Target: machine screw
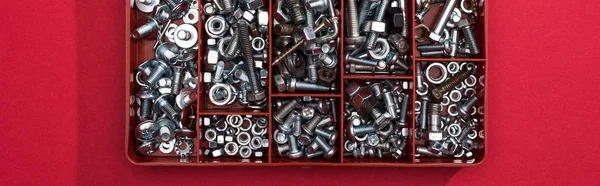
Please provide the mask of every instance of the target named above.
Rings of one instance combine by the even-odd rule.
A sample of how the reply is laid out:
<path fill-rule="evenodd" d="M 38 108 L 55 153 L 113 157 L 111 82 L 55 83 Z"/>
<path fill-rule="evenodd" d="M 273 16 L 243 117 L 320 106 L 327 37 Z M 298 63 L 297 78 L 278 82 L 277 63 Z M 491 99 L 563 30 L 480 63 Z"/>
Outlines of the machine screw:
<path fill-rule="evenodd" d="M 157 65 L 151 72 L 148 76 L 146 80 L 146 82 L 150 85 L 154 86 L 159 79 L 166 76 L 171 76 L 172 72 L 170 66 L 163 61 L 158 60 L 158 64 Z"/>
<path fill-rule="evenodd" d="M 141 101 L 141 108 L 140 117 L 143 120 L 147 119 L 147 118 L 150 114 L 152 110 L 152 104 L 153 100 L 159 96 L 158 92 L 151 89 L 147 89 L 143 88 L 136 93 L 136 95 Z"/>
<path fill-rule="evenodd" d="M 428 106 L 429 100 L 429 96 L 426 95 L 422 97 L 421 105 L 420 124 L 421 122 L 420 129 L 423 130 L 427 130 L 427 111 L 429 107 Z"/>
<path fill-rule="evenodd" d="M 293 125 L 297 122 L 295 121 L 298 120 L 299 114 L 297 111 L 293 110 L 286 118 L 284 122 L 279 125 L 279 130 L 284 133 L 287 134 L 291 133 L 293 129 L 292 130 Z"/>
<path fill-rule="evenodd" d="M 336 148 L 333 148 L 326 143 L 321 137 L 317 136 L 315 139 L 315 140 L 319 146 L 319 148 L 323 150 L 326 153 L 323 156 L 323 158 L 328 159 L 332 157 L 337 151 Z"/>
<path fill-rule="evenodd" d="M 331 131 L 327 131 L 323 129 L 319 128 L 316 128 L 314 131 L 317 135 L 326 139 L 331 142 L 335 142 L 338 136 L 336 131 L 335 130 Z"/>
<path fill-rule="evenodd" d="M 406 114 L 408 103 L 409 96 L 406 94 L 404 94 L 402 100 L 402 102 L 399 121 L 401 124 L 405 124 L 406 120 Z"/>
<path fill-rule="evenodd" d="M 347 62 L 352 63 L 371 66 L 378 68 L 376 69 L 385 69 L 387 66 L 386 62 L 382 60 L 377 60 L 379 61 L 373 60 L 363 59 L 350 56 L 350 54 L 346 54 L 346 58 L 345 58 Z"/>
<path fill-rule="evenodd" d="M 277 151 L 280 156 L 286 155 L 284 154 L 290 150 L 290 146 L 286 144 L 280 145 L 282 144 L 278 145 L 277 146 Z"/>
<path fill-rule="evenodd" d="M 303 151 L 299 150 L 297 142 L 296 137 L 292 135 L 288 135 L 289 150 L 287 154 L 287 157 L 291 159 L 296 159 L 301 157 L 304 155 Z"/>
<path fill-rule="evenodd" d="M 306 157 L 307 159 L 311 159 L 317 157 L 319 157 L 325 155 L 325 151 L 315 151 L 317 152 L 310 153 L 306 153 Z"/>
<path fill-rule="evenodd" d="M 165 113 L 169 119 L 177 121 L 179 121 L 181 116 L 179 112 L 178 112 L 174 109 L 173 105 L 175 101 L 174 95 L 170 94 L 165 94 L 160 96 L 156 99 L 154 103 L 156 112 L 157 111 L 161 111 Z"/>
<path fill-rule="evenodd" d="M 173 94 L 179 94 L 180 91 L 182 87 L 182 79 L 184 70 L 186 70 L 186 68 L 185 67 L 177 66 L 172 66 L 172 70 L 173 74 L 171 92 Z"/>
<path fill-rule="evenodd" d="M 248 23 L 244 20 L 238 21 L 238 28 L 239 40 L 242 50 L 244 58 L 245 64 L 246 69 L 245 70 L 249 78 L 249 86 L 248 101 L 259 101 L 265 99 L 266 95 L 264 90 L 259 85 L 260 81 L 257 78 L 257 74 L 253 57 L 252 46 L 248 36 L 250 36 L 248 28 Z"/>
<path fill-rule="evenodd" d="M 458 109 L 459 114 L 463 117 L 465 117 L 469 115 L 470 114 L 469 110 L 470 111 L 472 107 L 478 100 L 479 99 L 475 96 L 473 96 L 470 98 L 462 104 L 460 106 Z"/>
<path fill-rule="evenodd" d="M 458 0 L 447 0 L 445 4 L 442 12 L 441 15 L 436 23 L 434 28 L 431 32 L 429 36 L 429 38 L 435 41 L 440 41 L 442 32 L 448 21 L 451 13 L 455 7 L 457 3 Z"/>
<path fill-rule="evenodd" d="M 290 101 L 289 101 L 279 108 L 273 117 L 277 123 L 284 123 L 283 120 L 289 113 L 293 111 L 294 108 L 300 108 L 301 105 L 299 105 L 300 101 L 298 98 L 295 98 Z"/>
<path fill-rule="evenodd" d="M 392 92 L 385 90 L 384 91 L 383 96 L 385 105 L 388 111 L 387 113 L 389 113 L 393 119 L 397 118 L 398 116 L 396 112 L 397 108 L 397 105 L 393 97 Z"/>
<path fill-rule="evenodd" d="M 131 36 L 136 39 L 140 39 L 148 35 L 153 32 L 157 31 L 159 27 L 159 24 L 157 20 L 149 17 L 148 20 L 148 22 L 141 26 L 137 28 L 136 29 L 132 34 Z"/>
<path fill-rule="evenodd" d="M 462 82 L 472 74 L 473 69 L 471 69 L 465 68 L 457 73 L 453 76 L 440 85 L 435 87 L 432 84 L 431 92 L 432 98 L 437 101 L 441 100 L 444 94 L 455 87 L 457 85 Z"/>
<path fill-rule="evenodd" d="M 384 16 L 385 16 L 385 12 L 386 12 L 390 2 L 390 0 L 381 0 L 381 2 L 375 13 L 373 21 L 382 21 Z M 366 49 L 373 49 L 374 46 L 379 34 L 375 32 L 370 32 L 367 38 L 366 45 Z"/>
<path fill-rule="evenodd" d="M 298 0 L 284 0 L 286 6 L 291 12 L 292 19 L 296 25 L 298 25 L 302 24 L 306 21 L 306 17 L 304 16 L 303 7 L 300 3 L 300 1 Z"/>
<path fill-rule="evenodd" d="M 318 84 L 314 84 L 301 81 L 300 81 L 295 78 L 290 78 L 287 83 L 287 91 L 290 92 L 295 92 L 296 90 L 307 91 L 323 92 L 332 91 L 336 91 L 337 89 L 336 87 L 332 86 L 329 87 Z"/>
<path fill-rule="evenodd" d="M 441 120 L 440 115 L 441 105 L 438 103 L 430 103 L 429 108 L 429 115 L 428 119 L 429 127 L 429 140 L 436 141 L 442 140 L 441 125 Z"/>
<path fill-rule="evenodd" d="M 307 124 L 302 126 L 302 130 L 306 133 L 312 136 L 315 129 L 320 122 L 324 117 L 322 115 L 318 115 L 318 114 L 314 116 L 313 117 Z"/>
<path fill-rule="evenodd" d="M 348 36 L 351 37 L 358 37 L 360 36 L 359 31 L 359 24 L 360 20 L 358 16 L 356 4 L 356 0 L 349 0 L 348 3 L 348 23 L 347 27 L 348 31 Z M 365 14 L 364 19 L 366 19 L 366 12 L 369 12 L 364 10 Z M 369 1 L 364 1 L 363 4 L 364 4 Z"/>
<path fill-rule="evenodd" d="M 471 25 L 474 23 L 468 19 L 462 19 L 458 24 L 459 28 L 463 31 L 463 36 L 464 34 L 467 44 L 467 45 L 471 50 L 471 54 L 472 54 L 476 55 L 480 53 L 479 47 L 477 45 L 477 41 L 472 28 Z"/>
<path fill-rule="evenodd" d="M 359 126 L 351 125 L 350 124 L 349 129 L 347 134 L 351 141 L 356 141 L 355 137 L 363 136 L 363 135 L 371 133 L 374 133 L 376 130 L 374 125 L 361 125 Z"/>
<path fill-rule="evenodd" d="M 381 99 L 382 97 L 382 85 L 379 83 L 373 83 L 370 87 L 370 89 L 375 97 L 378 99 Z"/>

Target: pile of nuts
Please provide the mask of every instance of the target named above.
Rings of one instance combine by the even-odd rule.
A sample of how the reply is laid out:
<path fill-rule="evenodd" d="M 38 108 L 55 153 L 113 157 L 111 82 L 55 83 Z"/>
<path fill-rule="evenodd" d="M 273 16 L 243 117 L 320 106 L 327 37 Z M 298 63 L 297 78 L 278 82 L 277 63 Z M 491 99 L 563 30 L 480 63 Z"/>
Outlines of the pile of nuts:
<path fill-rule="evenodd" d="M 277 0 L 274 18 L 273 35 L 274 33 L 274 54 L 276 57 L 273 64 L 278 73 L 273 78 L 278 92 L 326 92 L 339 90 L 335 87 L 338 71 L 338 59 L 339 53 L 337 49 L 339 42 L 339 10 L 335 8 L 337 1 L 331 0 L 306 0 L 303 5 L 300 0 Z"/>
<path fill-rule="evenodd" d="M 396 158 L 404 157 L 407 153 L 403 152 L 406 148 L 408 141 L 410 123 L 407 122 L 408 107 L 408 103 L 413 101 L 410 98 L 411 91 L 409 88 L 409 82 L 393 81 L 389 80 L 377 81 L 368 80 L 363 83 L 359 81 L 346 82 L 346 96 L 351 102 L 345 102 L 344 118 L 347 118 L 345 129 L 345 137 L 344 148 L 346 152 L 356 158 L 362 158 L 366 156 L 382 158 L 387 155 L 391 155 Z"/>
<path fill-rule="evenodd" d="M 337 122 L 337 111 L 335 106 L 336 102 L 332 99 L 305 97 L 297 97 L 289 99 L 281 99 L 276 101 L 273 117 L 273 121 L 279 124 L 273 133 L 273 138 L 277 145 L 276 149 L 279 156 L 285 156 L 290 159 L 297 159 L 303 157 L 309 159 L 321 157 L 324 159 L 331 159 L 337 152 L 337 142 L 339 138 Z"/>
<path fill-rule="evenodd" d="M 421 63 L 417 63 L 416 71 L 417 79 L 417 93 L 419 96 L 415 104 L 416 126 L 416 137 L 417 141 L 416 154 L 421 156 L 436 157 L 452 157 L 459 158 L 464 157 L 468 158 L 473 156 L 472 151 L 483 148 L 483 130 L 478 130 L 483 127 L 479 123 L 483 121 L 483 107 L 481 103 L 477 108 L 477 103 L 482 99 L 484 83 L 484 76 L 476 77 L 477 67 L 474 63 L 462 62 L 464 63 L 450 62 L 444 65 L 443 63 L 433 62 L 426 65 L 425 72 L 422 71 Z M 477 136 L 482 140 L 476 141 Z M 422 80 L 425 75 L 426 81 Z"/>
<path fill-rule="evenodd" d="M 348 53 L 344 56 L 346 73 L 353 74 L 386 74 L 407 75 L 410 68 L 409 62 L 410 56 L 408 56 L 409 46 L 406 38 L 408 34 L 407 18 L 406 14 L 407 8 L 405 0 L 400 0 L 391 2 L 391 0 L 368 0 L 362 1 L 359 7 L 357 7 L 357 0 L 347 0 L 347 11 L 346 28 L 345 49 Z"/>
<path fill-rule="evenodd" d="M 473 27 L 478 16 L 477 11 L 478 4 L 477 0 L 460 0 L 460 5 L 457 3 L 459 0 L 416 0 L 416 17 L 415 38 L 418 43 L 417 49 L 420 53 L 421 57 L 438 57 L 442 56 L 449 57 L 466 57 L 478 55 L 480 51 Z M 424 24 L 424 17 L 429 12 L 432 7 L 443 3 L 443 7 L 439 16 L 434 22 L 433 30 L 430 30 L 428 26 Z M 461 29 L 462 37 L 458 34 Z M 468 7 L 464 5 L 469 4 Z"/>
<path fill-rule="evenodd" d="M 162 3 L 157 0 L 136 0 L 135 5 L 142 12 L 152 14 L 144 24 L 134 30 L 131 36 L 136 39 L 145 39 L 156 33 L 155 52 L 155 58 L 146 61 L 138 66 L 135 79 L 139 87 L 136 97 L 140 106 L 137 113 L 140 122 L 135 129 L 135 136 L 142 144 L 135 150 L 142 155 L 151 155 L 158 149 L 165 154 L 169 154 L 174 150 L 182 162 L 189 162 L 188 157 L 194 152 L 194 144 L 193 140 L 196 136 L 195 127 L 195 102 L 197 98 L 197 30 L 195 25 L 199 20 L 197 6 L 194 2 L 183 0 L 166 0 Z M 181 18 L 184 22 L 178 25 L 172 22 L 179 22 Z"/>
<path fill-rule="evenodd" d="M 267 38 L 269 18 L 267 9 L 262 0 L 248 0 L 244 1 L 224 0 L 214 0 L 203 5 L 204 13 L 207 18 L 204 26 L 206 39 L 206 51 L 203 80 L 207 89 L 208 98 L 212 104 L 229 108 L 229 106 L 237 103 L 245 108 L 258 109 L 266 108 L 267 102 L 267 84 L 268 70 L 263 65 L 267 60 L 268 42 Z"/>
<path fill-rule="evenodd" d="M 222 156 L 239 157 L 246 159 L 252 157 L 253 153 L 256 158 L 266 157 L 267 149 L 269 145 L 269 140 L 267 136 L 267 130 L 268 120 L 267 116 L 254 116 L 228 115 L 224 117 L 220 116 L 205 117 L 203 122 L 204 142 L 204 156 L 217 158 Z"/>

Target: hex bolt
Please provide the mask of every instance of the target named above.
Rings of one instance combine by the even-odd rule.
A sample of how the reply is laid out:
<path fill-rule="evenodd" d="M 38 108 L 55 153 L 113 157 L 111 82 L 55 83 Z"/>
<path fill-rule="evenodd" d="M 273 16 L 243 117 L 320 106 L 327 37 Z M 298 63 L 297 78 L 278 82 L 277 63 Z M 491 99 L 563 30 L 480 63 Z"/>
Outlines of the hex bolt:
<path fill-rule="evenodd" d="M 301 107 L 299 98 L 294 98 L 290 101 L 289 101 L 280 107 L 278 109 L 274 115 L 273 114 L 273 119 L 275 119 L 275 121 L 281 124 L 284 123 L 284 119 L 289 113 L 293 111 L 294 108 L 299 108 Z"/>
<path fill-rule="evenodd" d="M 248 101 L 258 101 L 262 100 L 266 97 L 265 92 L 259 85 L 260 81 L 258 79 L 254 61 L 253 56 L 253 51 L 251 43 L 249 37 L 250 36 L 248 28 L 248 23 L 243 20 L 238 21 L 238 28 L 239 40 L 242 50 L 244 58 L 245 64 L 246 69 L 245 70 L 249 78 L 249 86 Z"/>
<path fill-rule="evenodd" d="M 431 90 L 432 99 L 437 101 L 441 100 L 444 94 L 454 88 L 454 87 L 462 82 L 471 75 L 473 70 L 471 69 L 465 68 L 457 73 L 453 76 L 438 86 L 433 87 L 433 84 Z"/>
<path fill-rule="evenodd" d="M 308 6 L 309 2 L 307 0 L 306 4 L 307 3 L 305 7 L 306 17 L 306 27 L 313 29 L 314 29 L 315 24 L 314 21 L 314 15 L 312 9 L 309 7 Z"/>
<path fill-rule="evenodd" d="M 423 130 L 427 130 L 427 111 L 429 107 L 428 106 L 429 100 L 429 96 L 426 95 L 422 97 L 421 106 L 420 123 L 421 121 L 420 129 Z"/>
<path fill-rule="evenodd" d="M 163 95 L 158 97 L 154 102 L 155 110 L 159 110 L 165 113 L 169 119 L 173 120 L 178 121 L 180 120 L 181 114 L 174 109 L 173 105 L 175 101 L 174 95 L 170 94 L 165 94 Z"/>
<path fill-rule="evenodd" d="M 396 119 L 398 116 L 396 112 L 397 108 L 397 105 L 393 98 L 392 92 L 390 91 L 384 90 L 383 96 L 385 105 L 389 114 L 391 115 L 392 119 Z"/>
<path fill-rule="evenodd" d="M 310 159 L 318 157 L 325 155 L 325 151 L 316 151 L 312 153 L 306 153 L 306 158 L 309 159 Z"/>
<path fill-rule="evenodd" d="M 137 28 L 136 29 L 131 35 L 132 37 L 136 39 L 140 39 L 159 29 L 159 24 L 157 20 L 149 17 L 148 20 L 149 18 L 148 22 L 141 26 Z"/>
<path fill-rule="evenodd" d="M 285 5 L 290 11 L 293 22 L 297 25 L 299 25 L 303 24 L 306 20 L 306 18 L 303 11 L 303 6 L 301 5 L 299 0 L 283 0 L 285 1 Z"/>
<path fill-rule="evenodd" d="M 284 145 L 277 145 L 277 151 L 280 156 L 282 156 L 287 152 L 290 150 L 290 146 L 286 144 L 282 144 Z"/>
<path fill-rule="evenodd" d="M 238 53 L 239 49 L 239 34 L 240 30 L 239 29 L 234 32 L 231 38 L 225 51 L 225 54 L 227 58 L 233 58 Z M 253 56 L 254 58 L 254 55 Z"/>
<path fill-rule="evenodd" d="M 382 85 L 379 83 L 373 83 L 372 85 L 371 83 L 370 89 L 373 94 L 377 99 L 381 99 L 382 97 Z"/>
<path fill-rule="evenodd" d="M 182 79 L 183 73 L 186 68 L 185 67 L 177 66 L 172 66 L 172 70 L 173 74 L 172 82 L 171 93 L 176 95 L 179 94 L 180 91 L 182 87 Z"/>
<path fill-rule="evenodd" d="M 390 0 L 381 0 L 381 2 L 375 13 L 373 21 L 377 21 L 381 22 L 383 19 L 385 15 L 387 9 L 390 3 Z M 375 32 L 370 32 L 367 38 L 366 45 L 365 44 L 366 49 L 373 49 L 375 45 L 375 43 L 378 37 L 379 33 Z"/>
<path fill-rule="evenodd" d="M 456 5 L 458 1 L 459 0 L 447 0 L 445 3 L 443 10 L 435 25 L 434 29 L 430 32 L 429 38 L 435 41 L 440 41 L 442 32 L 446 25 L 450 17 L 451 12 L 452 12 Z"/>
<path fill-rule="evenodd" d="M 323 156 L 323 158 L 328 159 L 332 157 L 337 151 L 336 148 L 332 148 L 332 146 L 328 145 L 328 143 L 322 138 L 318 136 L 314 138 L 316 139 L 315 140 L 319 146 L 319 149 L 321 149 L 325 152 L 326 152 Z"/>
<path fill-rule="evenodd" d="M 302 130 L 307 134 L 312 135 L 310 136 L 314 135 L 314 133 L 315 129 L 320 122 L 324 117 L 325 116 L 319 115 L 318 114 L 314 116 L 313 117 L 307 124 L 302 126 Z"/>
<path fill-rule="evenodd" d="M 219 61 L 216 65 L 215 75 L 214 76 L 212 81 L 216 83 L 221 83 L 223 80 L 224 65 L 225 65 L 223 61 Z"/>
<path fill-rule="evenodd" d="M 429 112 L 428 118 L 429 128 L 428 126 L 429 132 L 429 140 L 436 141 L 442 140 L 441 124 L 441 120 L 440 115 L 441 105 L 438 103 L 430 103 L 428 112 Z"/>
<path fill-rule="evenodd" d="M 297 142 L 296 137 L 292 135 L 288 135 L 289 150 L 287 154 L 287 157 L 291 159 L 296 159 L 301 157 L 304 155 L 303 151 L 299 150 Z"/>
<path fill-rule="evenodd" d="M 289 48 L 285 51 L 278 57 L 276 59 L 272 64 L 272 65 L 276 65 L 278 64 L 285 59 L 288 55 L 292 54 L 295 50 L 299 48 L 303 45 L 304 45 L 305 41 L 306 40 L 302 39 Z M 333 24 L 331 20 L 327 18 L 323 19 L 321 24 L 314 29 L 314 33 L 316 34 L 326 27 L 328 27 L 332 25 Z"/>
<path fill-rule="evenodd" d="M 329 68 L 335 68 L 335 67 L 338 63 L 337 58 L 338 57 L 332 54 L 321 53 L 318 57 L 319 59 L 322 63 L 324 67 Z"/>
<path fill-rule="evenodd" d="M 468 99 L 468 100 L 461 104 L 459 108 L 458 109 L 459 114 L 463 117 L 466 117 L 472 113 L 468 112 L 470 111 L 472 107 L 478 100 L 479 99 L 475 96 L 473 96 Z"/>
<path fill-rule="evenodd" d="M 352 63 L 364 65 L 373 66 L 377 68 L 378 69 L 385 69 L 387 66 L 386 62 L 382 60 L 371 60 L 358 58 L 350 56 L 350 54 L 346 54 L 346 58 L 345 58 L 347 62 Z"/>
<path fill-rule="evenodd" d="M 146 82 L 150 85 L 154 86 L 159 79 L 166 76 L 171 76 L 172 72 L 172 70 L 169 65 L 164 62 L 159 60 L 157 65 L 151 72 L 146 79 Z"/>
<path fill-rule="evenodd" d="M 451 57 L 455 57 L 457 52 L 458 44 L 458 30 L 456 29 L 452 29 L 451 33 L 450 50 L 450 51 L 448 55 Z"/>
<path fill-rule="evenodd" d="M 305 91 L 325 92 L 330 91 L 336 91 L 337 89 L 336 87 L 332 86 L 326 86 L 318 84 L 309 83 L 298 80 L 295 78 L 289 78 L 287 84 L 287 88 L 288 92 L 295 92 L 296 90 Z"/>
<path fill-rule="evenodd" d="M 348 37 L 358 37 L 360 36 L 359 29 L 359 20 L 356 4 L 356 0 L 348 0 L 348 18 L 347 23 L 348 23 L 347 27 L 348 33 Z M 364 16 L 365 18 L 363 19 L 366 19 L 366 15 Z M 365 15 L 367 11 L 365 11 Z M 366 2 L 368 1 L 363 1 Z"/>
<path fill-rule="evenodd" d="M 351 141 L 356 141 L 355 137 L 357 137 L 365 135 L 370 133 L 374 133 L 376 130 L 374 125 L 361 125 L 357 126 L 353 125 L 350 125 L 349 129 L 347 133 L 347 134 Z"/>
<path fill-rule="evenodd" d="M 402 99 L 400 115 L 399 122 L 403 124 L 405 124 L 406 121 L 407 109 L 409 98 L 408 94 L 404 94 L 403 98 Z"/>
<path fill-rule="evenodd" d="M 284 122 L 280 124 L 278 128 L 282 133 L 287 134 L 291 133 L 293 129 L 293 126 L 296 122 L 299 116 L 299 114 L 298 112 L 294 110 L 287 116 Z"/>
<path fill-rule="evenodd" d="M 307 65 L 308 63 L 307 70 L 307 74 L 308 82 L 313 83 L 317 83 L 318 81 L 318 75 L 317 66 L 314 61 L 312 55 L 308 55 L 307 57 L 306 55 Z"/>
<path fill-rule="evenodd" d="M 462 30 L 463 34 L 465 37 L 467 45 L 471 50 L 471 54 L 472 54 L 476 55 L 480 53 L 479 47 L 478 47 L 476 38 L 474 34 L 473 30 L 471 26 L 474 23 L 468 19 L 464 19 L 460 21 L 459 21 L 458 25 L 461 30 Z"/>
<path fill-rule="evenodd" d="M 401 31 L 402 36 L 407 37 L 408 35 L 408 22 L 406 18 L 406 0 L 397 0 L 399 1 L 399 5 L 402 11 L 403 20 L 403 24 L 402 33 Z"/>
<path fill-rule="evenodd" d="M 423 85 L 423 74 L 422 67 L 420 63 L 417 63 L 416 66 L 416 73 L 415 71 L 416 77 L 416 89 L 421 91 L 422 90 L 426 87 L 424 86 Z"/>
<path fill-rule="evenodd" d="M 443 50 L 439 51 L 435 51 L 421 52 L 421 57 L 428 57 L 441 56 L 446 54 L 447 53 Z"/>
<path fill-rule="evenodd" d="M 141 109 L 140 114 L 140 119 L 141 117 L 143 121 L 144 120 L 151 114 L 152 108 L 152 104 L 153 100 L 159 96 L 158 92 L 151 89 L 141 88 L 136 94 L 136 95 L 141 101 L 141 106 L 140 104 Z"/>
<path fill-rule="evenodd" d="M 336 140 L 338 136 L 335 130 L 331 131 L 328 131 L 320 128 L 316 128 L 314 132 L 319 136 L 326 139 L 331 142 L 337 141 Z"/>

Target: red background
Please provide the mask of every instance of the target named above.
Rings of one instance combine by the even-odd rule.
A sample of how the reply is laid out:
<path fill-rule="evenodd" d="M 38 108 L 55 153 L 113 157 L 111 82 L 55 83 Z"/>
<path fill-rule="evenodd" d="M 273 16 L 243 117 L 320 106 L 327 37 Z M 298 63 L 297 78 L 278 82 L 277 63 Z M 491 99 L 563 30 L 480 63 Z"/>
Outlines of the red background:
<path fill-rule="evenodd" d="M 489 44 L 488 105 L 487 116 L 489 145 L 487 158 L 481 166 L 470 168 L 417 168 L 255 167 L 251 168 L 239 167 L 202 168 L 196 167 L 141 167 L 130 164 L 124 156 L 124 86 L 125 50 L 124 39 L 125 11 L 122 1 L 20 1 L 4 1 L 0 23 L 0 125 L 4 141 L 0 143 L 0 185 L 93 185 L 129 184 L 159 185 L 180 183 L 187 185 L 256 185 L 311 184 L 322 185 L 357 184 L 392 185 L 409 184 L 430 185 L 549 184 L 596 185 L 600 183 L 600 162 L 596 157 L 600 153 L 597 137 L 600 130 L 597 119 L 600 112 L 596 97 L 599 91 L 598 54 L 600 5 L 591 1 L 575 0 L 569 2 L 538 0 L 519 1 L 489 0 Z"/>

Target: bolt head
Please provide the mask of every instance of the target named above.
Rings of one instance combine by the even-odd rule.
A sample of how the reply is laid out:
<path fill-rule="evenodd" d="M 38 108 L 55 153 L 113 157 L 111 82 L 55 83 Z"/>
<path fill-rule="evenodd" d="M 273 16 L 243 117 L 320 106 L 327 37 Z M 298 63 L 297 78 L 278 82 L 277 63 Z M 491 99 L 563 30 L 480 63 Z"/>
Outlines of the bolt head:
<path fill-rule="evenodd" d="M 296 85 L 297 79 L 295 78 L 290 78 L 287 82 L 287 88 L 288 92 L 293 93 L 291 92 L 295 92 Z"/>
<path fill-rule="evenodd" d="M 314 108 L 309 106 L 306 106 L 302 108 L 301 113 L 301 117 L 306 120 L 308 120 L 314 117 L 315 113 L 315 109 Z"/>
<path fill-rule="evenodd" d="M 318 102 L 318 106 L 317 108 L 320 113 L 324 114 L 328 114 L 330 110 L 331 106 L 331 102 L 323 99 L 320 99 Z"/>
<path fill-rule="evenodd" d="M 152 120 L 147 120 L 142 122 L 136 127 L 135 134 L 136 138 L 141 141 L 152 141 L 157 137 L 158 125 Z"/>
<path fill-rule="evenodd" d="M 286 83 L 282 75 L 278 74 L 279 75 L 275 75 L 273 78 L 278 91 L 281 92 L 285 92 L 287 89 Z"/>
<path fill-rule="evenodd" d="M 154 99 L 158 97 L 159 95 L 159 93 L 158 92 L 153 90 L 154 89 L 143 88 L 137 91 L 139 92 L 136 93 L 136 97 L 143 100 L 146 99 Z"/>
<path fill-rule="evenodd" d="M 334 147 L 332 148 L 327 152 L 323 155 L 324 160 L 325 159 L 329 159 L 334 156 L 337 151 L 337 148 Z"/>
<path fill-rule="evenodd" d="M 139 154 L 145 155 L 149 155 L 155 152 L 158 147 L 159 147 L 160 143 L 156 141 L 149 141 L 151 142 L 146 142 L 141 145 L 137 148 L 136 147 L 136 152 Z"/>
<path fill-rule="evenodd" d="M 405 53 L 409 50 L 409 46 L 407 40 L 402 35 L 398 34 L 390 34 L 392 35 L 388 36 L 388 41 L 393 44 L 394 47 L 401 53 Z"/>
<path fill-rule="evenodd" d="M 336 130 L 332 130 L 328 140 L 329 140 L 330 144 L 329 142 L 330 145 L 334 144 L 336 140 L 337 140 L 339 135 L 338 136 L 338 132 Z"/>
<path fill-rule="evenodd" d="M 470 19 L 463 19 L 459 21 L 457 25 L 460 28 L 464 28 L 470 26 L 474 24 L 474 20 Z"/>
<path fill-rule="evenodd" d="M 161 142 L 168 142 L 174 139 L 175 137 L 175 131 L 176 127 L 174 122 L 172 120 L 165 118 L 161 118 L 156 122 L 158 126 L 158 132 L 159 132 L 158 136 L 158 140 Z"/>
<path fill-rule="evenodd" d="M 159 60 L 165 61 L 172 64 L 176 62 L 177 62 L 178 56 L 180 52 L 179 51 L 179 47 L 175 44 L 177 43 L 169 42 L 165 42 L 157 47 L 155 54 L 155 58 Z M 183 34 L 181 31 L 177 33 L 178 37 L 181 34 L 185 35 L 190 33 L 183 32 Z"/>
<path fill-rule="evenodd" d="M 430 39 L 434 41 L 439 42 L 441 41 L 441 35 L 439 35 L 433 32 L 430 32 L 429 37 Z"/>
<path fill-rule="evenodd" d="M 263 1 L 261 0 L 243 0 L 241 5 L 247 10 L 255 10 L 260 8 L 264 6 Z"/>
<path fill-rule="evenodd" d="M 379 60 L 378 62 L 377 60 L 377 64 L 376 68 L 380 70 L 384 70 L 387 66 L 387 63 L 383 60 Z"/>
<path fill-rule="evenodd" d="M 252 102 L 264 100 L 266 97 L 266 95 L 265 90 L 258 90 L 254 92 L 248 92 L 247 96 L 249 101 L 254 101 Z"/>
<path fill-rule="evenodd" d="M 429 140 L 432 141 L 439 141 L 443 139 L 443 133 L 441 132 L 429 132 Z"/>
<path fill-rule="evenodd" d="M 279 23 L 282 24 L 288 23 L 292 20 L 291 19 L 290 15 L 286 14 L 284 11 L 284 2 L 286 2 L 282 0 L 277 2 L 275 9 L 276 9 L 276 13 L 274 15 L 275 20 Z"/>
<path fill-rule="evenodd" d="M 306 134 L 303 134 L 299 136 L 297 140 L 299 145 L 305 146 L 309 144 L 313 141 L 313 138 Z"/>
<path fill-rule="evenodd" d="M 302 157 L 304 155 L 303 151 L 297 150 L 295 152 L 293 151 L 289 151 L 287 155 L 288 158 L 292 159 L 296 159 Z M 292 150 L 291 148 L 290 150 Z"/>

